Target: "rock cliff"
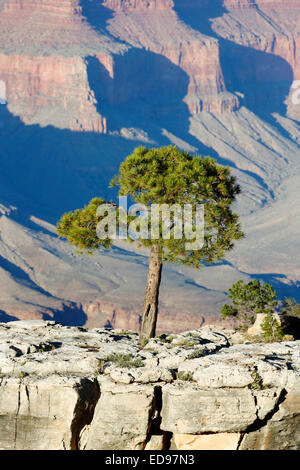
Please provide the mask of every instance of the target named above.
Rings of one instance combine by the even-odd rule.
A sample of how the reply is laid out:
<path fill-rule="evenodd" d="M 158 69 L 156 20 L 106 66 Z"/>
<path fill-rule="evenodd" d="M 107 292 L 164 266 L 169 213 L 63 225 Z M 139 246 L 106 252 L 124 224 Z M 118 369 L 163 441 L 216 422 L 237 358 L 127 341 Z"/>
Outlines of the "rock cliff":
<path fill-rule="evenodd" d="M 53 322 L 33 321 L 18 321 L 0 325 L 0 449 L 91 449 L 122 450 L 257 449 L 263 450 L 300 449 L 300 342 L 264 344 L 237 344 L 237 338 L 233 331 L 208 327 L 175 335 L 158 337 L 149 341 L 142 350 L 137 347 L 137 334 L 124 330 L 69 328 Z"/>
<path fill-rule="evenodd" d="M 300 76 L 300 4 L 296 1 L 287 2 L 270 0 L 244 1 L 224 0 L 225 10 L 222 16 L 213 20 L 212 29 L 220 36 L 243 47 L 244 57 L 250 49 L 264 53 L 257 56 L 255 67 L 256 78 L 255 82 L 256 90 L 256 98 L 254 104 L 259 105 L 266 101 L 266 96 L 277 103 L 281 99 L 278 93 L 282 94 L 286 99 L 287 114 L 294 119 L 300 120 L 299 106 L 292 102 L 293 89 L 291 86 L 294 80 L 298 80 Z M 241 70 L 237 80 L 243 80 L 243 71 Z M 254 77 L 252 76 L 247 78 L 249 84 Z M 272 69 L 273 79 L 269 75 Z M 262 64 L 263 56 L 267 59 Z M 247 64 L 242 61 L 242 68 Z M 270 91 L 265 91 L 267 86 Z M 282 59 L 281 63 L 278 58 Z"/>
<path fill-rule="evenodd" d="M 216 0 L 212 4 L 206 0 L 176 1 L 168 0 L 134 1 L 108 0 L 83 2 L 79 0 L 46 0 L 40 1 L 2 0 L 0 12 L 0 42 L 2 53 L 0 64 L 0 78 L 7 82 L 8 102 L 11 110 L 27 123 L 51 124 L 56 127 L 104 133 L 108 130 L 103 102 L 113 107 L 123 102 L 130 103 L 136 90 L 136 84 L 132 77 L 138 73 L 145 89 L 149 80 L 146 72 L 141 75 L 153 52 L 155 59 L 151 64 L 154 75 L 151 79 L 151 83 L 164 77 L 179 96 L 186 87 L 183 101 L 192 115 L 203 112 L 220 113 L 236 111 L 240 106 L 240 97 L 235 92 L 246 95 L 246 105 L 264 107 L 269 100 L 281 105 L 285 97 L 289 117 L 299 118 L 299 108 L 293 104 L 291 87 L 293 79 L 297 79 L 300 71 L 299 44 L 299 22 L 300 8 L 297 2 L 248 1 Z M 125 86 L 120 86 L 120 81 L 124 80 L 124 67 L 128 67 L 127 55 L 129 51 L 141 52 L 129 65 L 134 68 Z M 99 63 L 94 76 L 89 80 L 88 57 L 94 57 Z M 113 79 L 107 88 L 102 68 L 107 70 L 108 62 Z M 182 72 L 181 80 L 174 84 L 174 65 Z M 101 91 L 97 98 L 91 82 L 96 82 L 96 88 Z M 170 100 L 161 113 L 170 112 Z M 162 57 L 166 59 L 163 71 L 161 61 Z"/>
<path fill-rule="evenodd" d="M 67 323 L 102 327 L 109 321 L 114 326 L 136 328 L 142 303 L 147 266 L 146 253 L 138 254 L 124 245 L 94 258 L 75 258 L 71 249 L 55 236 L 55 224 L 63 212 L 81 207 L 96 194 L 111 200 L 117 194 L 107 189 L 110 179 L 118 170 L 120 162 L 138 145 L 156 146 L 174 144 L 194 154 L 210 155 L 230 167 L 243 189 L 236 206 L 247 238 L 239 243 L 224 263 L 196 272 L 175 266 L 164 269 L 160 308 L 160 329 L 180 331 L 188 320 L 191 327 L 200 327 L 204 317 L 214 322 L 229 289 L 238 279 L 260 278 L 273 284 L 281 297 L 294 297 L 299 301 L 299 240 L 300 214 L 298 205 L 299 183 L 300 106 L 292 103 L 291 83 L 299 78 L 299 1 L 239 0 L 123 0 L 0 0 L 0 79 L 6 83 L 7 107 L 0 104 L 0 166 L 1 206 L 5 207 L 0 218 L 0 318 L 50 318 Z"/>

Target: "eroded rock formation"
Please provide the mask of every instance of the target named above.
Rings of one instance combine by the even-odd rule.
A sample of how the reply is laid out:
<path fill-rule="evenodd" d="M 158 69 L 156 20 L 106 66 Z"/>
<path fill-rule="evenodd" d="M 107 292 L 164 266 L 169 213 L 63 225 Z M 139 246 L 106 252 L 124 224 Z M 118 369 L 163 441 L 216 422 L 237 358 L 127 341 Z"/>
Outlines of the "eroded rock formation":
<path fill-rule="evenodd" d="M 187 321 L 193 327 L 199 327 L 203 317 L 217 316 L 228 289 L 236 280 L 262 276 L 265 281 L 277 284 L 281 297 L 297 297 L 299 290 L 298 234 L 299 230 L 299 146 L 300 142 L 299 107 L 291 102 L 291 84 L 299 78 L 299 1 L 235 0 L 105 0 L 0 0 L 0 79 L 6 83 L 8 106 L 0 106 L 0 165 L 1 205 L 19 207 L 19 215 L 5 211 L 0 221 L 1 238 L 0 247 L 0 318 L 51 318 L 70 323 L 103 326 L 108 320 L 115 326 L 137 328 L 143 294 L 147 259 L 117 250 L 88 259 L 74 259 L 70 247 L 55 238 L 55 223 L 63 212 L 82 206 L 97 194 L 109 199 L 115 196 L 107 189 L 110 179 L 118 170 L 120 162 L 138 145 L 177 145 L 190 152 L 213 156 L 222 164 L 229 165 L 242 188 L 237 207 L 247 238 L 239 243 L 225 264 L 194 272 L 166 266 L 161 295 L 160 325 L 164 331 L 174 328 L 179 332 Z M 30 221 L 33 214 L 39 219 L 38 223 Z"/>
<path fill-rule="evenodd" d="M 109 449 L 113 450 L 222 449 L 300 449 L 300 411 L 299 342 L 264 344 L 235 344 L 234 331 L 205 328 L 176 335 L 157 337 L 140 350 L 137 344 L 137 335 L 129 331 L 96 329 L 68 328 L 54 322 L 32 321 L 0 324 L 0 449 Z"/>
<path fill-rule="evenodd" d="M 220 17 L 213 20 L 212 28 L 218 36 L 245 47 L 241 52 L 246 58 L 247 50 L 257 50 L 270 56 L 258 55 L 256 65 L 256 78 L 257 96 L 256 105 L 266 101 L 266 95 L 277 103 L 286 98 L 287 114 L 294 119 L 300 120 L 299 106 L 293 102 L 292 97 L 294 90 L 291 86 L 294 80 L 299 80 L 300 72 L 300 5 L 298 1 L 252 0 L 241 1 L 225 0 L 224 5 L 227 11 Z M 259 96 L 266 86 L 273 89 L 265 92 L 265 96 Z M 265 56 L 264 65 L 260 62 Z M 276 94 L 280 88 L 281 96 Z M 243 72 L 241 70 L 240 79 L 242 79 Z M 272 80 L 269 74 L 272 70 Z M 278 58 L 282 59 L 281 63 Z"/>

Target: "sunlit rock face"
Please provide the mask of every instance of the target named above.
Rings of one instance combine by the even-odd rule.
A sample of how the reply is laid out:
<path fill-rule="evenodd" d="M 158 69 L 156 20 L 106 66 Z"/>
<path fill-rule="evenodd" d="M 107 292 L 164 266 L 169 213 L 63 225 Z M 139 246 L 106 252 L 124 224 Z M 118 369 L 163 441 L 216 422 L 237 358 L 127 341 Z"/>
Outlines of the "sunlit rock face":
<path fill-rule="evenodd" d="M 278 88 L 281 89 L 282 98 L 286 98 L 287 113 L 291 118 L 300 120 L 299 106 L 293 102 L 294 89 L 291 87 L 294 80 L 299 80 L 300 76 L 300 4 L 296 1 L 270 0 L 246 1 L 224 0 L 224 6 L 227 10 L 222 17 L 216 18 L 213 23 L 213 30 L 222 37 L 248 48 L 255 49 L 274 56 L 273 61 L 260 65 L 261 72 L 257 78 L 257 87 L 261 85 L 260 81 L 265 81 L 271 88 L 270 74 Z M 274 88 L 272 92 L 274 101 L 278 102 L 279 97 Z M 267 100 L 261 97 L 261 104 Z M 274 64 L 277 59 L 277 66 Z M 268 99 L 272 99 L 271 94 Z M 282 59 L 281 63 L 278 58 Z"/>
<path fill-rule="evenodd" d="M 49 321 L 32 320 L 0 323 L 0 450 L 240 450 L 299 450 L 299 420 L 300 416 L 299 395 L 299 341 L 268 344 L 234 344 L 234 331 L 211 328 L 202 328 L 177 335 L 152 338 L 142 350 L 138 344 L 138 335 L 132 331 L 68 327 Z"/>
<path fill-rule="evenodd" d="M 299 22 L 300 8 L 295 1 L 284 6 L 283 2 L 223 1 L 192 0 L 188 3 L 181 0 L 124 1 L 118 0 L 92 1 L 68 0 L 61 2 L 49 0 L 27 2 L 12 0 L 2 0 L 0 16 L 1 31 L 0 36 L 1 49 L 8 59 L 1 58 L 0 74 L 8 83 L 8 101 L 13 112 L 23 118 L 24 122 L 56 125 L 57 127 L 106 133 L 108 129 L 105 113 L 101 107 L 102 101 L 112 106 L 136 100 L 147 90 L 148 96 L 151 91 L 145 65 L 149 61 L 153 75 L 151 82 L 163 79 L 167 87 L 171 86 L 174 96 L 180 96 L 192 115 L 202 112 L 221 113 L 238 110 L 240 103 L 240 94 L 247 95 L 246 105 L 263 107 L 272 101 L 274 110 L 279 104 L 287 109 L 290 117 L 297 118 L 298 108 L 293 104 L 291 87 L 294 79 L 299 73 Z M 86 60 L 90 56 L 96 57 L 100 64 L 91 79 Z M 126 58 L 126 51 L 132 48 L 141 52 L 132 60 Z M 163 113 L 171 113 L 172 104 L 169 99 L 163 106 Z M 108 84 L 104 74 L 108 64 L 111 80 Z M 91 80 L 101 90 L 96 97 Z M 132 73 L 127 77 L 122 74 L 129 66 Z M 132 77 L 139 74 L 139 87 Z M 158 90 L 154 86 L 153 97 L 157 96 Z M 154 111 L 148 110 L 149 115 L 156 116 Z M 146 52 L 153 53 L 152 59 Z M 126 86 L 121 86 L 126 78 Z"/>
<path fill-rule="evenodd" d="M 181 96 L 192 114 L 203 111 L 216 112 L 231 111 L 238 108 L 239 102 L 237 97 L 227 93 L 219 61 L 219 49 L 217 41 L 190 29 L 179 20 L 172 1 L 129 2 L 67 1 L 61 2 L 51 1 L 25 2 L 11 0 L 3 3 L 0 19 L 2 33 L 3 51 L 10 57 L 1 61 L 0 74 L 8 83 L 8 100 L 11 110 L 26 122 L 85 131 L 107 132 L 107 124 L 101 110 L 101 101 L 106 100 L 111 107 L 138 98 L 146 92 L 151 92 L 152 77 L 143 71 L 148 61 L 156 81 L 162 79 L 167 87 L 171 86 L 174 96 Z M 85 59 L 91 55 L 97 58 L 99 65 L 93 77 L 101 91 L 96 104 L 94 93 L 88 80 L 89 71 Z M 127 77 L 126 87 L 119 82 L 125 80 L 122 74 L 128 65 L 127 55 L 114 58 L 113 53 L 125 51 L 126 47 L 140 50 L 138 57 L 130 61 L 131 76 Z M 110 72 L 115 78 L 108 86 L 101 70 L 110 64 Z M 113 19 L 109 20 L 108 35 L 105 31 L 105 20 L 111 10 Z M 163 113 L 171 113 L 172 103 L 166 100 Z M 139 73 L 139 85 L 131 78 Z M 159 91 L 154 89 L 152 93 L 154 100 Z M 149 58 L 145 51 L 151 51 L 154 55 Z M 148 110 L 148 114 L 156 116 L 154 110 Z M 175 77 L 173 72 L 175 64 Z"/>

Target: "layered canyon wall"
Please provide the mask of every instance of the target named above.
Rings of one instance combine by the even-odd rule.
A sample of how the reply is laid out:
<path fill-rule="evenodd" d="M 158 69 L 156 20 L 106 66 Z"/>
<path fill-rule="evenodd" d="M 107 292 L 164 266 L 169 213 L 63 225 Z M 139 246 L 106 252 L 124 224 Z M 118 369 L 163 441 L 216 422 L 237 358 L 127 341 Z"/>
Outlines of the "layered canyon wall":
<path fill-rule="evenodd" d="M 115 249 L 108 255 L 101 253 L 93 259 L 74 259 L 72 249 L 56 238 L 54 226 L 40 221 L 46 219 L 54 224 L 64 211 L 80 207 L 97 194 L 114 198 L 107 188 L 111 177 L 117 172 L 120 162 L 138 145 L 177 145 L 186 150 L 212 156 L 230 167 L 243 188 L 238 208 L 243 217 L 247 239 L 239 243 L 235 256 L 223 265 L 202 269 L 200 273 L 165 266 L 161 299 L 160 328 L 169 330 L 175 323 L 178 331 L 187 321 L 198 327 L 205 315 L 214 320 L 232 282 L 263 274 L 263 279 L 276 284 L 282 296 L 297 296 L 299 286 L 298 237 L 299 226 L 297 201 L 300 131 L 298 122 L 300 108 L 291 102 L 291 85 L 299 76 L 299 2 L 195 0 L 154 1 L 48 0 L 30 1 L 0 0 L 0 79 L 6 83 L 8 106 L 0 106 L 1 162 L 1 205 L 21 208 L 19 212 L 6 213 L 1 217 L 0 274 L 2 281 L 0 315 L 24 318 L 52 318 L 80 324 L 103 326 L 108 320 L 115 326 L 138 328 L 138 315 L 142 301 L 147 264 L 145 257 Z M 40 219 L 38 224 L 31 223 L 32 213 Z M 257 212 L 266 206 L 268 212 Z"/>
<path fill-rule="evenodd" d="M 132 76 L 144 69 L 147 61 L 151 64 L 155 80 L 163 79 L 172 87 L 174 95 L 181 95 L 191 115 L 206 111 L 213 113 L 232 112 L 240 107 L 240 98 L 234 92 L 247 93 L 247 87 L 256 87 L 247 103 L 257 105 L 264 106 L 265 102 L 273 98 L 278 103 L 287 95 L 288 115 L 297 119 L 298 108 L 293 104 L 289 88 L 300 73 L 299 40 L 299 23 L 300 9 L 298 3 L 239 1 L 209 2 L 201 0 L 193 0 L 187 4 L 181 1 L 91 1 L 84 3 L 78 0 L 54 1 L 22 1 L 8 0 L 3 2 L 0 14 L 2 53 L 0 64 L 0 78 L 7 82 L 9 108 L 25 122 L 71 129 L 104 133 L 108 132 L 107 121 L 101 110 L 103 100 L 116 111 L 121 102 L 129 103 L 137 86 Z M 125 52 L 131 49 L 142 51 L 135 61 L 128 64 L 133 69 L 130 77 L 123 76 L 124 70 L 128 65 Z M 90 81 L 86 59 L 91 56 L 99 60 L 99 67 Z M 108 62 L 113 78 L 108 88 L 105 82 L 101 70 Z M 226 69 L 233 62 L 237 63 L 235 69 L 235 84 Z M 151 82 L 145 73 L 140 80 L 151 94 Z M 182 72 L 181 81 L 172 70 L 172 64 Z M 96 83 L 96 88 L 100 91 L 96 97 L 91 82 Z M 170 111 L 171 104 L 165 103 L 165 113 Z M 159 62 L 160 57 L 166 58 L 163 68 Z M 150 52 L 155 54 L 157 60 L 151 60 Z M 262 51 L 260 55 L 253 55 L 253 50 Z M 245 86 L 240 91 L 238 85 L 244 82 Z M 271 92 L 266 91 L 267 86 L 272 88 Z M 233 46 L 240 45 L 243 49 L 238 49 Z"/>

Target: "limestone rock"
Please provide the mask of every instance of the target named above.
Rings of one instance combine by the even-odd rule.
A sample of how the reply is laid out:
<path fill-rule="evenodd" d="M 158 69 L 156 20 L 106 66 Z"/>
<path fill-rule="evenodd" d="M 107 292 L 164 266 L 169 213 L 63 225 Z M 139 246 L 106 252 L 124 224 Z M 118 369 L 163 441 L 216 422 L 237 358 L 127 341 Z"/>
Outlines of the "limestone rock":
<path fill-rule="evenodd" d="M 81 427 L 90 422 L 95 404 L 99 398 L 98 383 L 83 379 L 52 376 L 40 380 L 36 377 L 4 378 L 0 379 L 0 449 L 35 450 L 77 449 L 77 435 Z"/>
<path fill-rule="evenodd" d="M 150 439 L 147 443 L 145 447 L 145 450 L 165 450 L 165 437 L 162 433 L 162 435 L 152 435 Z"/>
<path fill-rule="evenodd" d="M 256 400 L 251 390 L 245 389 L 205 389 L 193 384 L 188 384 L 177 384 L 167 385 L 163 387 L 163 396 L 162 419 L 161 428 L 177 434 L 199 434 L 209 432 L 243 432 L 257 420 L 257 397 L 260 398 L 260 392 L 264 397 L 268 396 L 269 400 L 261 401 L 261 406 L 264 406 L 264 413 L 266 414 L 272 411 L 277 402 L 280 394 L 274 390 L 265 390 L 257 393 Z"/>
<path fill-rule="evenodd" d="M 171 448 L 173 450 L 237 450 L 241 435 L 240 433 L 219 433 L 215 434 L 200 435 L 182 434 L 174 434 L 172 439 Z"/>
<path fill-rule="evenodd" d="M 121 330 L 91 329 L 63 326 L 50 321 L 17 321 L 0 325 L 0 449 L 59 449 L 164 450 L 173 449 L 294 449 L 299 448 L 300 390 L 299 384 L 300 364 L 300 341 L 294 342 L 229 345 L 230 332 L 209 331 L 205 328 L 166 337 L 158 337 L 150 341 L 145 349 L 139 349 L 137 335 Z"/>
<path fill-rule="evenodd" d="M 266 425 L 259 428 L 248 433 L 243 437 L 240 448 L 242 450 L 275 450 L 279 449 L 284 450 L 300 450 L 300 379 L 295 380 L 294 386 L 288 393 L 284 400 L 280 404 L 276 412 L 266 424 Z"/>
<path fill-rule="evenodd" d="M 100 387 L 101 395 L 96 407 L 93 420 L 89 428 L 87 440 L 84 449 L 112 450 L 116 449 L 131 450 L 136 450 L 143 449 L 146 443 L 147 436 L 150 419 L 153 413 L 154 391 L 154 387 L 147 385 L 138 385 L 134 384 L 130 385 L 117 386 L 108 379 L 104 380 L 100 380 Z"/>
<path fill-rule="evenodd" d="M 115 326 L 138 327 L 137 305 L 142 301 L 145 264 L 132 254 L 111 253 L 107 256 L 97 255 L 95 263 L 75 261 L 66 243 L 59 243 L 49 222 L 68 209 L 84 203 L 98 189 L 100 175 L 102 191 L 106 185 L 101 175 L 107 173 L 106 180 L 118 171 L 119 155 L 130 153 L 134 144 L 147 136 L 156 146 L 170 142 L 193 152 L 218 154 L 232 168 L 244 190 L 237 203 L 248 238 L 232 254 L 230 264 L 203 269 L 204 284 L 198 285 L 198 275 L 181 268 L 166 268 L 167 296 L 162 293 L 161 312 L 158 326 L 161 330 L 182 331 L 186 324 L 198 328 L 204 315 L 215 322 L 218 317 L 206 314 L 219 312 L 227 290 L 240 273 L 278 273 L 287 285 L 298 278 L 299 255 L 297 234 L 299 230 L 298 192 L 299 188 L 299 105 L 293 104 L 292 97 L 297 91 L 290 86 L 300 76 L 299 17 L 299 1 L 260 1 L 210 0 L 211 10 L 201 9 L 208 1 L 150 1 L 0 0 L 0 79 L 6 82 L 8 106 L 1 106 L 0 128 L 3 133 L 1 168 L 1 206 L 17 206 L 28 214 L 43 213 L 44 221 L 34 225 L 30 216 L 17 217 L 6 210 L 1 218 L 1 253 L 7 269 L 0 269 L 1 316 L 13 315 L 17 318 L 40 318 L 45 314 L 66 320 L 71 312 L 61 305 L 70 300 L 82 324 L 87 320 L 90 326 L 104 326 L 108 320 Z M 16 179 L 10 176 L 10 166 L 17 169 L 24 160 L 23 175 Z M 296 120 L 286 118 L 284 101 L 288 95 L 288 114 Z M 24 149 L 28 150 L 28 165 L 24 159 Z M 200 311 L 198 300 L 199 288 L 202 296 Z M 99 264 L 104 268 L 99 277 Z"/>

